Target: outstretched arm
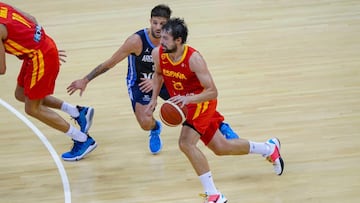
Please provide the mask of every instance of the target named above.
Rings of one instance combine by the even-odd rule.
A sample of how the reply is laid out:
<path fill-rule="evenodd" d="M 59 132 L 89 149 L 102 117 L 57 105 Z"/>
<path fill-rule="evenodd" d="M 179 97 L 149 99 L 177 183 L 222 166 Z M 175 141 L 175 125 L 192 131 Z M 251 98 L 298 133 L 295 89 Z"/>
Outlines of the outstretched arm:
<path fill-rule="evenodd" d="M 75 91 L 80 90 L 80 96 L 81 96 L 86 87 L 89 82 L 98 76 L 106 72 L 124 59 L 129 55 L 132 53 L 139 53 L 138 49 L 139 50 L 141 51 L 142 47 L 142 43 L 140 38 L 138 35 L 134 34 L 135 35 L 130 36 L 118 50 L 108 59 L 96 67 L 88 74 L 83 78 L 74 81 L 67 87 L 67 91 L 71 96 Z"/>

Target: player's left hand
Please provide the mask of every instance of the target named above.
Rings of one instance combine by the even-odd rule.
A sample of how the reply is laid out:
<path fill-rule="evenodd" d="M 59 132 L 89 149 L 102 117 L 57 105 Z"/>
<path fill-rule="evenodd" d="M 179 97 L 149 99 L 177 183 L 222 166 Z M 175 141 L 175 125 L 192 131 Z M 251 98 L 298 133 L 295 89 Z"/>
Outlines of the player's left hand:
<path fill-rule="evenodd" d="M 183 108 L 186 105 L 190 103 L 191 103 L 190 98 L 189 96 L 185 96 L 177 95 L 175 96 L 170 98 L 169 100 L 176 104 L 177 104 L 181 107 L 179 108 Z"/>
<path fill-rule="evenodd" d="M 147 93 L 151 92 L 153 88 L 153 83 L 151 79 L 144 78 L 140 78 L 141 81 L 143 81 L 139 83 L 139 87 L 142 92 Z"/>

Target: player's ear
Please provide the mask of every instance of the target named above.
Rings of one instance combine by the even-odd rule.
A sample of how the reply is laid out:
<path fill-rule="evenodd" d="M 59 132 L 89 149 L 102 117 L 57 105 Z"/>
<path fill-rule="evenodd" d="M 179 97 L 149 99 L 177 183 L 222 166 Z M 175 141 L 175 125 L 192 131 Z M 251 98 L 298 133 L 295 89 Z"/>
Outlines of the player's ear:
<path fill-rule="evenodd" d="M 182 44 L 182 40 L 183 41 L 181 37 L 179 37 L 175 39 L 175 42 L 178 44 Z"/>

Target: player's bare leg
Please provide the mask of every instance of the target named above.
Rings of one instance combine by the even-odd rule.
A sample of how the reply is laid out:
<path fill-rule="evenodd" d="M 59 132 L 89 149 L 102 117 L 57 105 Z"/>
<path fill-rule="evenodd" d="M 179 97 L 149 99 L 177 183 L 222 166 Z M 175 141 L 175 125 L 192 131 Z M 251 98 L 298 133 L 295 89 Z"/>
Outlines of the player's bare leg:
<path fill-rule="evenodd" d="M 149 140 L 149 148 L 151 153 L 153 154 L 157 154 L 161 151 L 162 147 L 162 141 L 160 136 L 161 130 L 161 123 L 158 121 L 154 119 L 153 115 L 150 115 L 146 114 L 147 105 L 143 105 L 139 103 L 136 103 L 135 108 L 135 115 L 138 122 L 141 128 L 146 131 L 150 131 Z"/>

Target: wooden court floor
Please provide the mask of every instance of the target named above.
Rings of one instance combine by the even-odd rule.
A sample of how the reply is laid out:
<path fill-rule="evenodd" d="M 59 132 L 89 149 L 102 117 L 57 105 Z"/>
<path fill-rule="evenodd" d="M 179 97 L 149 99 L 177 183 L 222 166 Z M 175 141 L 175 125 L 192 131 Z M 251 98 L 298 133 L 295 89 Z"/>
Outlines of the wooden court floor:
<path fill-rule="evenodd" d="M 207 156 L 218 188 L 225 194 L 230 203 L 339 203 L 360 203 L 360 70 L 360 2 L 356 0 L 344 0 L 290 1 L 231 0 L 219 1 L 214 0 L 184 1 L 169 0 L 165 2 L 173 9 L 173 16 L 183 17 L 189 25 L 189 44 L 198 49 L 205 58 L 219 90 L 219 110 L 241 137 L 260 142 L 276 135 L 282 142 L 282 153 L 286 164 L 284 173 L 280 178 L 272 173 L 272 166 L 256 155 L 217 157 L 199 142 L 199 146 Z M 4 106 L 0 104 L 0 202 L 9 203 L 113 203 L 117 202 L 132 203 L 156 202 L 161 203 L 189 203 L 203 202 L 197 194 L 203 192 L 200 183 L 186 158 L 178 149 L 177 142 L 180 128 L 163 127 L 163 151 L 157 156 L 150 155 L 148 148 L 148 133 L 140 129 L 133 115 L 125 84 L 127 61 L 120 62 L 115 68 L 91 82 L 83 96 L 67 96 L 66 87 L 74 80 L 80 78 L 113 54 L 129 35 L 142 28 L 149 26 L 150 9 L 162 1 L 131 0 L 115 1 L 75 0 L 55 1 L 35 0 L 29 1 L 7 0 L 5 1 L 33 14 L 57 42 L 59 48 L 67 51 L 67 62 L 63 65 L 56 84 L 56 96 L 72 104 L 89 105 L 95 108 L 94 122 L 90 132 L 100 146 L 80 162 L 56 162 L 56 158 L 71 147 L 70 139 L 64 135 L 25 115 L 25 116 L 41 133 L 35 131 Z M 21 63 L 15 57 L 7 55 L 7 74 L 0 76 L 0 98 L 24 116 L 23 105 L 14 99 L 15 82 Z M 44 143 L 50 144 L 58 156 L 54 157 Z M 48 142 L 38 139 L 42 133 Z M 69 116 L 58 112 L 72 122 Z M 159 118 L 157 110 L 154 117 Z"/>

